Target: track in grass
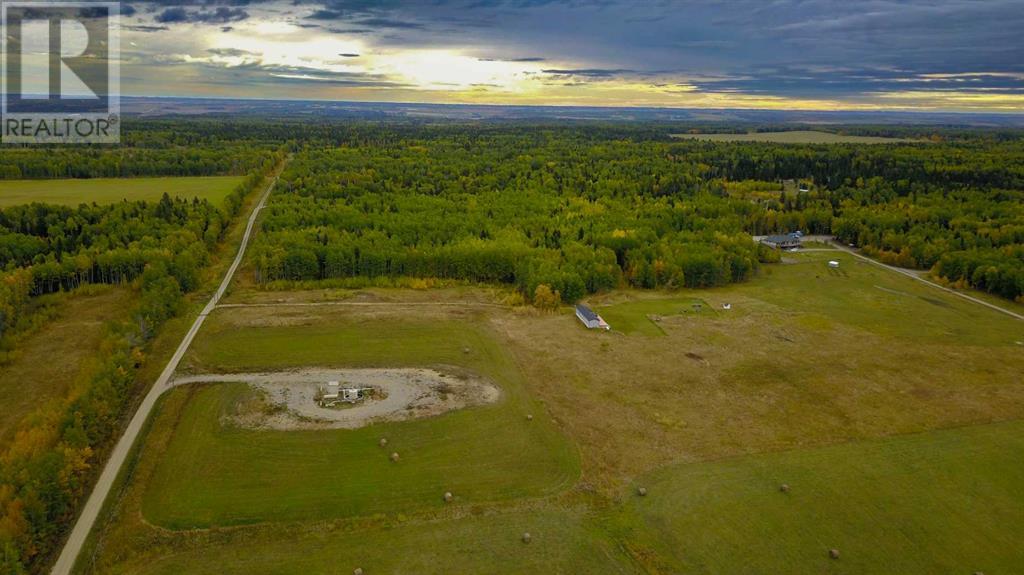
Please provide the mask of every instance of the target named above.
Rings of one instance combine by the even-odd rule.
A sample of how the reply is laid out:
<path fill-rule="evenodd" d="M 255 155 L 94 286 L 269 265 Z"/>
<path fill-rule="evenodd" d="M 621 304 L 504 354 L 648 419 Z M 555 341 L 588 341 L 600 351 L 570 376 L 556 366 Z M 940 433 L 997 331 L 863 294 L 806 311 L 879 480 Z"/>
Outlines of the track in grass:
<path fill-rule="evenodd" d="M 173 197 L 205 199 L 218 206 L 244 179 L 239 176 L 208 176 L 204 177 L 161 177 L 40 180 L 12 180 L 0 181 L 0 208 L 36 202 L 76 206 L 83 203 L 112 204 L 123 200 L 136 201 L 140 200 L 151 201 L 159 200 L 165 192 Z"/>

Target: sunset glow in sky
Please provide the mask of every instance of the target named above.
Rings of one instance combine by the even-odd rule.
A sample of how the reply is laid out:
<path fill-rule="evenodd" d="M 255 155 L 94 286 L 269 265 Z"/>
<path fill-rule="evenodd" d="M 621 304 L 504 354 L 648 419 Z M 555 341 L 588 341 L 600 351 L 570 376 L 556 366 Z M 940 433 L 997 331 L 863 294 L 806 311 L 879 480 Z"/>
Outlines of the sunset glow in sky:
<path fill-rule="evenodd" d="M 417 2 L 346 0 L 324 2 L 243 0 L 180 2 L 126 2 L 121 22 L 122 92 L 128 95 L 192 96 L 460 103 L 816 109 L 899 109 L 1024 112 L 1024 10 L 1018 0 L 864 1 L 805 0 L 659 1 L 430 0 Z"/>

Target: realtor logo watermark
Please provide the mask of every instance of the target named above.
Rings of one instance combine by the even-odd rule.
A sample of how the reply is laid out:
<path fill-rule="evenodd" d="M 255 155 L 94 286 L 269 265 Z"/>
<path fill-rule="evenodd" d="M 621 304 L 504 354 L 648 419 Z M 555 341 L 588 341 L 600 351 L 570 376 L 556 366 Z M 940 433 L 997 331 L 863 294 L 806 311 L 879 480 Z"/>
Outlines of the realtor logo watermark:
<path fill-rule="evenodd" d="M 4 50 L 2 56 L 2 97 L 0 103 L 0 143 L 9 144 L 94 143 L 118 143 L 120 138 L 119 57 L 118 26 L 119 2 L 56 2 L 38 1 L 2 1 L 2 29 Z"/>

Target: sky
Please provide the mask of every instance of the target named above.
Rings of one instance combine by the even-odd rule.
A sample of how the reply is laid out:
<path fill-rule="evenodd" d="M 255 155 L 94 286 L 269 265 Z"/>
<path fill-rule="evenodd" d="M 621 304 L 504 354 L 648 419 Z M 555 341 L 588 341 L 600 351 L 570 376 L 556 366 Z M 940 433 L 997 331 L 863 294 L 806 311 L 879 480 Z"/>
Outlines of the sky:
<path fill-rule="evenodd" d="M 121 22 L 121 92 L 126 95 L 187 96 L 399 102 L 848 110 L 890 110 L 1024 112 L 1024 0 L 568 0 L 423 0 L 412 2 L 393 0 L 165 0 L 123 3 Z"/>

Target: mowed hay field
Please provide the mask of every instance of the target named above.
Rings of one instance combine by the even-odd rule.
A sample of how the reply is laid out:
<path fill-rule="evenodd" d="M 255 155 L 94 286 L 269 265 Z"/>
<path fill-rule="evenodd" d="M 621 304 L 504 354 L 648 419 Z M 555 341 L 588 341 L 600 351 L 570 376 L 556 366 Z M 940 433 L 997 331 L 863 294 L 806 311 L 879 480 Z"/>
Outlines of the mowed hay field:
<path fill-rule="evenodd" d="M 673 565 L 672 571 L 691 573 L 1017 573 L 1024 564 L 1024 504 L 1024 421 L 1012 421 L 810 449 L 669 467 L 637 481 L 648 489 L 648 497 L 633 499 L 629 508 L 643 519 L 635 534 L 656 542 L 658 552 Z M 830 558 L 829 549 L 839 550 L 840 560 Z"/>
<path fill-rule="evenodd" d="M 648 293 L 612 293 L 589 302 L 611 323 L 612 333 L 584 331 L 570 314 L 535 317 L 510 316 L 496 319 L 525 370 L 530 387 L 582 446 L 584 476 L 609 489 L 671 462 L 693 462 L 767 451 L 775 451 L 1024 417 L 1024 323 L 837 251 L 786 255 L 793 263 L 767 267 L 757 279 L 745 284 L 668 296 Z M 839 271 L 826 267 L 829 258 L 841 261 Z M 622 315 L 633 316 L 624 324 L 617 322 Z M 694 312 L 695 299 L 703 304 Z"/>
<path fill-rule="evenodd" d="M 239 176 L 208 176 L 203 177 L 159 177 L 38 180 L 0 180 L 0 208 L 34 202 L 75 206 L 84 203 L 110 204 L 122 201 L 157 201 L 166 193 L 173 197 L 205 199 L 218 206 L 244 179 Z"/>
<path fill-rule="evenodd" d="M 919 140 L 900 138 L 849 135 L 810 130 L 792 130 L 790 131 L 735 133 L 679 134 L 671 134 L 672 138 L 705 140 L 715 142 L 761 142 L 807 144 L 837 144 L 841 143 L 860 144 L 927 143 L 927 140 Z"/>
<path fill-rule="evenodd" d="M 558 573 L 867 573 L 1004 572 L 1021 558 L 1012 542 L 1024 538 L 1020 502 L 1024 460 L 1018 420 L 1024 415 L 1024 323 L 836 251 L 792 254 L 745 285 L 670 294 L 614 292 L 589 301 L 613 326 L 613 332 L 585 331 L 568 308 L 551 314 L 481 304 L 479 293 L 392 290 L 238 293 L 231 301 L 259 301 L 267 307 L 222 308 L 214 313 L 183 366 L 190 371 L 234 372 L 316 366 L 460 366 L 491 378 L 507 392 L 503 402 L 424 420 L 376 425 L 356 431 L 279 432 L 242 430 L 224 424 L 221 415 L 247 392 L 239 383 L 181 388 L 165 396 L 129 482 L 81 567 L 88 573 L 346 573 L 359 566 L 367 573 Z M 375 442 L 386 434 L 403 459 L 393 465 Z M 334 301 L 335 305 L 272 306 L 274 301 Z M 445 506 L 440 495 L 451 486 L 457 501 Z M 352 494 L 331 491 L 333 484 L 351 486 Z M 826 267 L 828 258 L 841 261 L 839 271 Z M 838 561 L 827 556 L 833 546 L 843 554 Z M 518 539 L 525 530 L 534 536 L 528 545 Z"/>
<path fill-rule="evenodd" d="M 43 301 L 49 300 L 47 315 L 53 317 L 18 343 L 12 355 L 0 367 L 0 434 L 0 445 L 10 440 L 19 422 L 46 402 L 61 401 L 68 392 L 90 374 L 104 334 L 104 323 L 110 320 L 125 317 L 135 301 L 126 289 L 107 286 L 90 286 L 83 292 L 59 296 L 44 296 Z"/>
<path fill-rule="evenodd" d="M 308 366 L 339 367 L 456 366 L 490 378 L 503 392 L 499 402 L 425 419 L 377 424 L 355 430 L 271 431 L 244 429 L 225 422 L 223 415 L 251 392 L 244 384 L 188 386 L 171 391 L 161 403 L 134 474 L 120 523 L 100 540 L 102 554 L 82 567 L 97 572 L 337 573 L 340 560 L 364 561 L 381 572 L 471 572 L 499 570 L 498 565 L 608 565 L 626 560 L 610 544 L 591 534 L 587 510 L 568 502 L 554 506 L 530 503 L 557 497 L 575 484 L 579 475 L 578 452 L 526 394 L 519 369 L 485 326 L 460 310 L 421 311 L 383 308 L 251 308 L 223 310 L 214 315 L 185 362 L 190 371 L 234 372 Z M 221 550 L 186 553 L 152 563 L 194 536 L 193 527 L 216 528 L 205 532 Z M 132 545 L 136 556 L 124 565 L 112 560 L 122 545 Z M 325 545 L 324 532 L 342 541 L 354 537 L 366 543 L 350 546 Z M 523 531 L 531 531 L 541 540 L 528 546 L 520 541 Z M 249 533 L 249 544 L 238 549 L 234 533 Z M 444 492 L 452 491 L 455 501 L 444 503 Z M 397 463 L 388 460 L 393 450 L 401 455 Z M 238 532 L 224 527 L 253 525 Z M 389 440 L 386 449 L 377 444 L 382 436 Z M 422 549 L 413 555 L 395 549 Z M 133 547 L 145 538 L 144 550 Z"/>

